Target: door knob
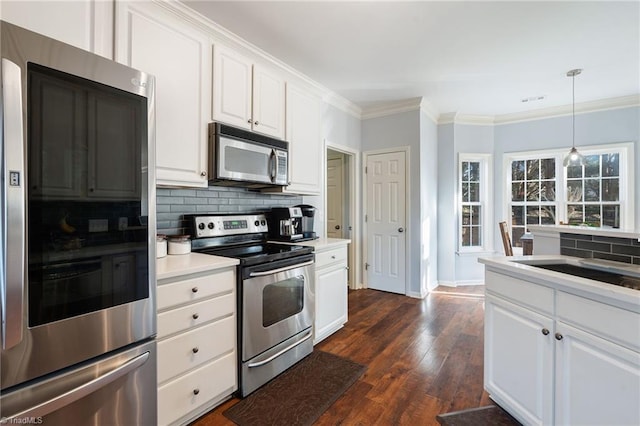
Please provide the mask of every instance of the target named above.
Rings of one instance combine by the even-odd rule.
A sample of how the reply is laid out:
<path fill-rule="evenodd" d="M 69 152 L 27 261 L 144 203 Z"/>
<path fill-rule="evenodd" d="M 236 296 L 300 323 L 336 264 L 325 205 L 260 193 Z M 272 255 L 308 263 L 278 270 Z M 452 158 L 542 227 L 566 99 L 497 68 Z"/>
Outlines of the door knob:
<path fill-rule="evenodd" d="M 340 229 L 340 225 L 335 225 L 335 229 L 338 230 Z"/>
<path fill-rule="evenodd" d="M 403 231 L 404 233 L 404 228 L 400 227 L 398 230 L 398 232 L 402 233 Z"/>

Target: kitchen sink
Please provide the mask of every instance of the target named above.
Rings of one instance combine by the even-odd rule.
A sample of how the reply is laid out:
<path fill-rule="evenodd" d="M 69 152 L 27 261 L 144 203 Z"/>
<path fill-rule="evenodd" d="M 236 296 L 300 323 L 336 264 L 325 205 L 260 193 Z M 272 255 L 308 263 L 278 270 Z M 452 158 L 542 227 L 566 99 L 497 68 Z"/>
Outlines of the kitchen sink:
<path fill-rule="evenodd" d="M 551 263 L 547 264 L 527 263 L 530 266 L 544 269 L 598 281 L 619 286 L 640 290 L 640 278 L 635 277 L 615 272 L 607 271 L 566 263 Z"/>

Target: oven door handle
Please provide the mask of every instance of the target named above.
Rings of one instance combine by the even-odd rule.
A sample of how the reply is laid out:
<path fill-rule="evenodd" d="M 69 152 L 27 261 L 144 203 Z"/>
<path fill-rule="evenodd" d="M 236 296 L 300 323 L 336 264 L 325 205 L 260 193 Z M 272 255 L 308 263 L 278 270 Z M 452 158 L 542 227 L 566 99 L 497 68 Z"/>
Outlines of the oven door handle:
<path fill-rule="evenodd" d="M 293 269 L 307 266 L 311 265 L 315 262 L 313 261 L 307 261 L 309 262 L 302 263 L 280 268 L 267 271 L 255 272 L 251 272 L 248 276 L 252 278 L 276 274 L 282 272 Z"/>
<path fill-rule="evenodd" d="M 262 366 L 268 363 L 285 353 L 301 344 L 311 338 L 313 333 L 312 333 L 311 329 L 306 336 L 300 340 L 294 343 L 279 351 L 273 355 L 263 360 L 253 363 L 248 364 L 248 368 L 254 368 Z"/>

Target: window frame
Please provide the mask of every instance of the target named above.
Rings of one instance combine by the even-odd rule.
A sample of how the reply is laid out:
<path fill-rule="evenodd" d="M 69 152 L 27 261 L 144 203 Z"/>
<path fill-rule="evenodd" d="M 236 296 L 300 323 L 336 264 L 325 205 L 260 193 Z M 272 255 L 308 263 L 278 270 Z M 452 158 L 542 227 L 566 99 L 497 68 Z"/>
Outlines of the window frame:
<path fill-rule="evenodd" d="M 503 177 L 502 181 L 504 201 L 502 208 L 511 234 L 512 225 L 511 212 L 512 203 L 511 198 L 511 165 L 513 161 L 537 159 L 554 157 L 556 161 L 556 216 L 558 223 L 567 223 L 567 187 L 568 181 L 566 169 L 562 164 L 563 160 L 569 149 L 568 147 L 542 150 L 515 152 L 508 152 L 503 154 Z M 605 154 L 615 152 L 619 153 L 620 158 L 619 167 L 619 201 L 621 206 L 620 215 L 620 229 L 633 229 L 635 221 L 634 203 L 635 187 L 634 167 L 635 155 L 633 142 L 621 142 L 617 143 L 585 146 L 578 146 L 579 152 L 584 156 Z M 519 249 L 514 246 L 514 250 Z"/>
<path fill-rule="evenodd" d="M 492 190 L 493 186 L 492 179 L 493 172 L 492 163 L 492 154 L 484 153 L 459 153 L 458 158 L 456 174 L 457 185 L 456 202 L 457 242 L 457 254 L 473 254 L 491 252 L 493 249 L 493 242 L 492 238 L 493 228 L 493 214 L 492 209 L 493 203 Z M 463 224 L 462 213 L 463 209 L 462 192 L 462 162 L 476 162 L 480 163 L 479 179 L 479 202 L 472 204 L 481 206 L 480 223 L 482 244 L 477 246 L 462 246 L 462 234 Z"/>

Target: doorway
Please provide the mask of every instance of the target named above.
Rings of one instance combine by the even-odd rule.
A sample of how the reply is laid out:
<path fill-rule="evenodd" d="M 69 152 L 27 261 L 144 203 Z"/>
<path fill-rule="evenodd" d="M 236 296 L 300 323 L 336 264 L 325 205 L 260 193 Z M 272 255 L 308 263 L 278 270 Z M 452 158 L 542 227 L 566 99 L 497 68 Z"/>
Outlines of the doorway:
<path fill-rule="evenodd" d="M 357 214 L 359 210 L 357 190 L 359 183 L 359 178 L 357 172 L 358 152 L 349 148 L 327 142 L 326 155 L 326 164 L 325 199 L 326 213 L 325 220 L 327 238 L 351 239 L 351 242 L 348 247 L 348 283 L 350 289 L 362 288 L 360 277 L 360 264 L 358 260 L 360 251 L 358 233 L 359 224 Z"/>

